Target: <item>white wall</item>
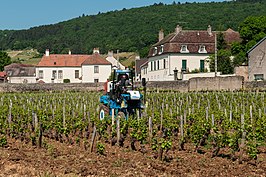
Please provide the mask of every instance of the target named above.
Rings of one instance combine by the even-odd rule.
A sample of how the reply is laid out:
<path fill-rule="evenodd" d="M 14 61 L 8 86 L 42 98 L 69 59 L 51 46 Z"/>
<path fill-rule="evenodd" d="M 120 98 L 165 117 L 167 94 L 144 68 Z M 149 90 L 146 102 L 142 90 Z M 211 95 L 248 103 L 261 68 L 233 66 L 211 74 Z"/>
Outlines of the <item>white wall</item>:
<path fill-rule="evenodd" d="M 149 58 L 147 79 L 148 77 L 150 81 L 165 81 L 174 80 L 174 72 L 173 70 L 177 69 L 178 71 L 178 79 L 180 79 L 182 64 L 182 60 L 187 60 L 187 68 L 188 68 L 190 72 L 196 69 L 200 69 L 200 60 L 205 60 L 204 67 L 209 70 L 209 64 L 208 59 L 209 55 L 207 54 L 167 54 L 165 55 L 157 56 Z M 156 62 L 156 70 L 154 70 L 154 62 Z M 165 60 L 166 67 L 164 69 L 164 58 Z M 153 66 L 153 70 L 151 70 L 151 66 Z M 158 67 L 158 60 L 159 62 L 159 70 Z M 150 63 L 152 62 L 153 64 Z"/>
<path fill-rule="evenodd" d="M 83 65 L 82 68 L 82 72 L 84 77 L 82 78 L 84 83 L 93 83 L 95 78 L 99 80 L 99 82 L 104 82 L 108 79 L 111 74 L 111 65 L 97 65 L 95 66 L 99 66 L 99 73 L 94 73 L 94 66 L 96 65 Z"/>
<path fill-rule="evenodd" d="M 33 77 L 9 77 L 7 78 L 9 83 L 36 83 L 36 77 L 35 76 Z"/>
<path fill-rule="evenodd" d="M 54 78 L 54 83 L 63 83 L 63 80 L 66 79 L 70 79 L 70 82 L 73 83 L 82 83 L 82 80 L 78 79 L 80 78 L 75 78 L 75 70 L 79 70 L 79 77 L 83 76 L 82 75 L 82 71 L 81 67 L 36 67 L 36 74 L 38 78 L 46 83 L 52 83 L 52 79 L 51 81 L 52 75 L 52 71 L 55 70 L 57 71 L 57 76 L 55 80 Z M 58 79 L 58 72 L 59 70 L 63 70 L 63 77 L 62 79 Z M 42 70 L 43 70 L 43 79 L 40 79 L 39 76 L 39 71 Z"/>

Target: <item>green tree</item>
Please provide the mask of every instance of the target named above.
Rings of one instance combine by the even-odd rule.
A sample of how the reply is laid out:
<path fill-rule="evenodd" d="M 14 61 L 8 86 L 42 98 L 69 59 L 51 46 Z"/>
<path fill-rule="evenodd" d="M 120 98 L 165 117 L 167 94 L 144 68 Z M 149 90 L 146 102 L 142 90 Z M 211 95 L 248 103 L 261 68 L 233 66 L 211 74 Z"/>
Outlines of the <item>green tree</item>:
<path fill-rule="evenodd" d="M 230 58 L 231 54 L 231 52 L 227 50 L 222 50 L 224 49 L 220 50 L 219 50 L 217 54 L 217 71 L 219 71 L 223 74 L 232 74 L 233 72 L 233 67 L 232 62 Z M 213 73 L 215 70 L 215 58 L 213 54 L 211 57 L 210 55 L 210 68 Z"/>
<path fill-rule="evenodd" d="M 234 60 L 233 62 L 234 66 L 238 66 L 243 64 L 247 64 L 246 52 L 250 49 L 258 42 L 264 37 L 266 36 L 266 16 L 256 16 L 258 17 L 253 16 L 249 16 L 241 23 L 239 28 L 240 30 L 239 32 L 242 39 L 242 42 L 234 43 L 233 42 L 231 50 L 233 57 L 234 55 Z"/>
<path fill-rule="evenodd" d="M 4 66 L 8 65 L 12 63 L 11 60 L 11 59 L 6 52 L 0 51 L 0 71 L 3 71 L 4 70 Z"/>

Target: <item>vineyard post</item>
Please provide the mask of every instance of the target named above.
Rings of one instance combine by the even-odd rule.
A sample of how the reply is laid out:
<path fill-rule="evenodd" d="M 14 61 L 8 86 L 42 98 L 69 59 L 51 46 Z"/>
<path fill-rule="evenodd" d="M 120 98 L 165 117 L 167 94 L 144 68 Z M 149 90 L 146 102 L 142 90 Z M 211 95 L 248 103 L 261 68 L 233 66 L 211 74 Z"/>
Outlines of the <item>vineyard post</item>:
<path fill-rule="evenodd" d="M 10 98 L 9 111 L 8 120 L 9 128 L 11 128 L 12 118 L 12 101 Z"/>
<path fill-rule="evenodd" d="M 114 124 L 114 109 L 112 109 L 112 128 Z"/>
<path fill-rule="evenodd" d="M 186 120 L 187 114 L 185 109 L 184 112 L 183 124 L 186 125 Z"/>
<path fill-rule="evenodd" d="M 94 151 L 93 150 L 94 142 L 95 142 L 96 132 L 96 126 L 94 125 L 92 137 L 90 144 L 90 152 Z"/>
<path fill-rule="evenodd" d="M 181 114 L 180 118 L 181 122 L 180 120 L 180 128 L 181 132 L 180 130 L 181 137 L 182 141 L 184 137 L 184 130 L 183 126 L 184 128 L 183 121 L 183 117 Z"/>
<path fill-rule="evenodd" d="M 116 122 L 117 126 L 117 144 L 119 147 L 120 137 L 120 119 L 118 115 Z"/>
<path fill-rule="evenodd" d="M 86 132 L 86 137 L 88 140 L 89 136 L 90 132 L 89 134 L 90 129 L 89 131 L 90 121 L 90 112 L 87 113 L 88 117 L 88 122 Z"/>
<path fill-rule="evenodd" d="M 250 113 L 251 125 L 253 125 L 253 120 L 252 109 L 252 105 L 250 105 Z"/>
<path fill-rule="evenodd" d="M 259 117 L 258 117 L 260 120 L 261 116 L 261 109 L 259 107 Z"/>
<path fill-rule="evenodd" d="M 214 118 L 214 114 L 211 114 L 212 120 L 212 126 L 214 126 L 214 120 L 215 122 Z"/>
<path fill-rule="evenodd" d="M 66 121 L 65 120 L 65 99 L 63 102 L 63 128 L 65 128 Z"/>
<path fill-rule="evenodd" d="M 208 107 L 206 107 L 206 120 L 208 123 Z"/>
<path fill-rule="evenodd" d="M 152 135 L 152 119 L 153 118 L 149 117 L 149 127 L 148 125 L 149 129 L 149 137 L 151 141 Z"/>
<path fill-rule="evenodd" d="M 42 136 L 43 132 L 42 123 L 40 120 L 39 127 L 39 132 L 38 143 L 38 147 L 41 148 L 42 146 Z"/>
<path fill-rule="evenodd" d="M 232 110 L 230 110 L 230 117 L 229 120 L 231 124 L 232 121 Z"/>
<path fill-rule="evenodd" d="M 243 151 L 244 151 L 245 141 L 246 134 L 244 124 L 245 124 L 244 115 L 245 114 L 241 114 L 241 127 L 242 135 L 240 147 L 240 163 L 242 163 Z"/>
<path fill-rule="evenodd" d="M 161 108 L 161 118 L 160 122 L 161 120 L 160 127 L 160 131 L 162 131 L 162 128 L 163 124 L 162 126 L 163 122 L 163 110 Z"/>

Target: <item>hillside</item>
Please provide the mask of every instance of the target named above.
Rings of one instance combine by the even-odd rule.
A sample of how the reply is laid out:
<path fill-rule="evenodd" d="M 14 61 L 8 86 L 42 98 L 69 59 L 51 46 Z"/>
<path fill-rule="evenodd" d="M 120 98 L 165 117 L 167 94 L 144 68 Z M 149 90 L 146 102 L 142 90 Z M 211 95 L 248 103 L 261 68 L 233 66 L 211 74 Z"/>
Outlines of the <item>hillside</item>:
<path fill-rule="evenodd" d="M 139 52 L 141 56 L 145 56 L 151 44 L 154 44 L 157 40 L 158 30 L 163 29 L 166 34 L 172 32 L 177 24 L 181 25 L 184 29 L 206 29 L 208 25 L 211 25 L 213 30 L 225 30 L 230 27 L 236 31 L 240 23 L 248 16 L 258 16 L 266 14 L 266 1 L 256 1 L 238 0 L 240 1 L 200 3 L 175 3 L 168 5 L 161 3 L 146 7 L 128 9 L 124 9 L 120 11 L 114 11 L 87 16 L 87 15 L 66 21 L 57 24 L 34 27 L 27 30 L 9 31 L 0 31 L 0 38 L 1 48 L 8 49 L 18 50 L 26 48 L 35 48 L 42 54 L 46 48 L 50 49 L 51 53 L 67 53 L 70 48 L 73 53 L 91 53 L 94 47 L 100 47 L 101 53 L 105 53 L 109 50 L 115 50 L 119 49 L 122 52 Z"/>

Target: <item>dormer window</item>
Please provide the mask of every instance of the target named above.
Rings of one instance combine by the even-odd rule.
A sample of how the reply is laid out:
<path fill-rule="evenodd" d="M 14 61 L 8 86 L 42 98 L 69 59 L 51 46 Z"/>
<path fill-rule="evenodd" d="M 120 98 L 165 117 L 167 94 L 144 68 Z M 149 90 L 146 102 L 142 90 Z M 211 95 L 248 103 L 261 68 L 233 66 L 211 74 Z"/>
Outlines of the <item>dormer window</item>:
<path fill-rule="evenodd" d="M 164 50 L 164 45 L 161 45 L 160 48 L 159 54 L 162 54 Z"/>
<path fill-rule="evenodd" d="M 199 51 L 197 52 L 202 53 L 207 53 L 207 52 L 204 45 L 200 45 L 199 47 Z"/>
<path fill-rule="evenodd" d="M 187 45 L 182 45 L 181 48 L 180 53 L 189 53 L 189 51 L 187 47 Z"/>
<path fill-rule="evenodd" d="M 157 47 L 154 47 L 153 55 L 156 55 L 157 53 Z"/>

